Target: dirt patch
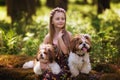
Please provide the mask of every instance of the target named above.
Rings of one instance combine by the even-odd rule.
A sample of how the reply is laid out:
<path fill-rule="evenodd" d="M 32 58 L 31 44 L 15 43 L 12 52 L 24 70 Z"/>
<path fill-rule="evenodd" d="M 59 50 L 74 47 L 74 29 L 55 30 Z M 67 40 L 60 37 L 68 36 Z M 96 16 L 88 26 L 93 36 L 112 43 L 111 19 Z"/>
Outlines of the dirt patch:
<path fill-rule="evenodd" d="M 24 69 L 22 68 L 23 64 L 27 61 L 35 59 L 34 58 L 34 57 L 22 55 L 0 55 L 0 80 L 34 80 L 34 74 L 32 69 Z"/>
<path fill-rule="evenodd" d="M 21 55 L 0 55 L 0 67 L 4 67 L 15 68 L 21 68 L 23 64 L 27 61 L 32 60 L 35 58 L 31 56 Z"/>
<path fill-rule="evenodd" d="M 35 75 L 34 74 L 33 69 L 23 69 L 22 67 L 25 62 L 35 59 L 33 58 L 35 57 L 23 55 L 0 55 L 0 80 L 33 80 L 35 79 Z M 109 64 L 98 64 L 90 73 L 89 75 L 83 74 L 81 74 L 74 79 L 76 80 L 120 80 L 120 67 L 119 65 Z"/>

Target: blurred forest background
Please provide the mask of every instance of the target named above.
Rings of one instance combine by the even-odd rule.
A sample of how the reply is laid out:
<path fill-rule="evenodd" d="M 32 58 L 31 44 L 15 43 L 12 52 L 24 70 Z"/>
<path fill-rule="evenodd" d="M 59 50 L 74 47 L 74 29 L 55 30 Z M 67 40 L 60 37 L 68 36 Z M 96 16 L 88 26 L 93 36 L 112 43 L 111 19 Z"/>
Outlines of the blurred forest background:
<path fill-rule="evenodd" d="M 50 10 L 54 8 L 55 7 L 60 7 L 64 8 L 67 12 L 67 22 L 66 24 L 67 28 L 73 35 L 82 33 L 86 33 L 91 35 L 92 43 L 92 49 L 90 53 L 91 62 L 93 67 L 98 63 L 109 63 L 116 64 L 120 65 L 120 0 L 0 0 L 0 55 L 25 55 L 32 56 L 36 55 L 38 48 L 39 44 L 43 42 L 43 38 L 44 38 L 48 31 L 49 18 Z M 1 57 L 0 57 L 1 60 L 3 58 Z"/>

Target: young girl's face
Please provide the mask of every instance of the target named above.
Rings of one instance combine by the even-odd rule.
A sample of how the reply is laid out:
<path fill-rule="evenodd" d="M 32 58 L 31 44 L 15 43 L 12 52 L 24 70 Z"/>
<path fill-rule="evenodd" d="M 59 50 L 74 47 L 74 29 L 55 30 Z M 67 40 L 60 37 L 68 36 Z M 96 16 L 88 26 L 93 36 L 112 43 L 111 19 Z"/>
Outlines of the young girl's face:
<path fill-rule="evenodd" d="M 55 12 L 54 17 L 53 15 L 52 23 L 54 26 L 54 27 L 62 29 L 65 25 L 65 14 L 62 12 Z"/>

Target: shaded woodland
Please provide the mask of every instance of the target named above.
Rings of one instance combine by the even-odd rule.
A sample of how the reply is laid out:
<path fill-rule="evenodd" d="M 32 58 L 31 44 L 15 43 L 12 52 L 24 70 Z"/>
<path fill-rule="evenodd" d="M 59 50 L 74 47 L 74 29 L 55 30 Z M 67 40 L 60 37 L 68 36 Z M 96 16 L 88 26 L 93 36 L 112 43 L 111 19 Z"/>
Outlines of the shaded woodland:
<path fill-rule="evenodd" d="M 68 31 L 72 32 L 73 36 L 77 34 L 84 33 L 90 34 L 92 41 L 92 48 L 90 54 L 90 58 L 92 66 L 92 70 L 88 75 L 82 74 L 81 73 L 78 77 L 77 75 L 77 80 L 120 80 L 120 27 L 120 1 L 118 0 L 104 0 L 106 1 L 100 0 L 0 0 L 0 16 L 1 14 L 0 23 L 0 80 L 33 80 L 35 76 L 32 69 L 22 69 L 22 66 L 26 61 L 33 60 L 35 55 L 36 55 L 39 45 L 43 42 L 43 38 L 44 38 L 48 31 L 49 19 L 49 14 L 51 10 L 52 9 L 56 7 L 61 7 L 65 9 L 66 11 L 67 17 L 67 21 L 66 25 Z"/>

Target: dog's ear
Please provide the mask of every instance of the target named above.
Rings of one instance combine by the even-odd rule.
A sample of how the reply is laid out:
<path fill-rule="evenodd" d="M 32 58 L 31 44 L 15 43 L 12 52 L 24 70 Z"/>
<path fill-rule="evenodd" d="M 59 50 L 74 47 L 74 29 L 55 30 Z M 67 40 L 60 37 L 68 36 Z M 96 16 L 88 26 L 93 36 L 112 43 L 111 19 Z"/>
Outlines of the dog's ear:
<path fill-rule="evenodd" d="M 40 56 L 40 49 L 39 47 L 36 55 L 35 58 L 38 62 L 40 58 L 39 54 Z"/>
<path fill-rule="evenodd" d="M 70 48 L 72 52 L 76 51 L 76 46 L 78 43 L 79 37 L 76 37 L 72 39 L 70 45 L 71 43 Z"/>
<path fill-rule="evenodd" d="M 88 34 L 84 34 L 84 36 L 87 40 L 88 38 L 91 39 L 91 36 Z"/>
<path fill-rule="evenodd" d="M 51 63 L 55 60 L 54 55 L 54 51 L 51 51 L 49 48 L 48 50 L 48 54 L 50 63 Z"/>
<path fill-rule="evenodd" d="M 91 44 L 91 36 L 88 34 L 84 34 L 84 37 L 90 42 L 90 46 Z M 88 49 L 88 53 L 89 52 L 91 51 L 91 47 Z"/>
<path fill-rule="evenodd" d="M 83 36 L 89 41 L 91 42 L 91 36 L 88 34 L 84 34 Z"/>
<path fill-rule="evenodd" d="M 39 61 L 38 57 L 36 55 L 35 57 L 36 61 Z"/>

